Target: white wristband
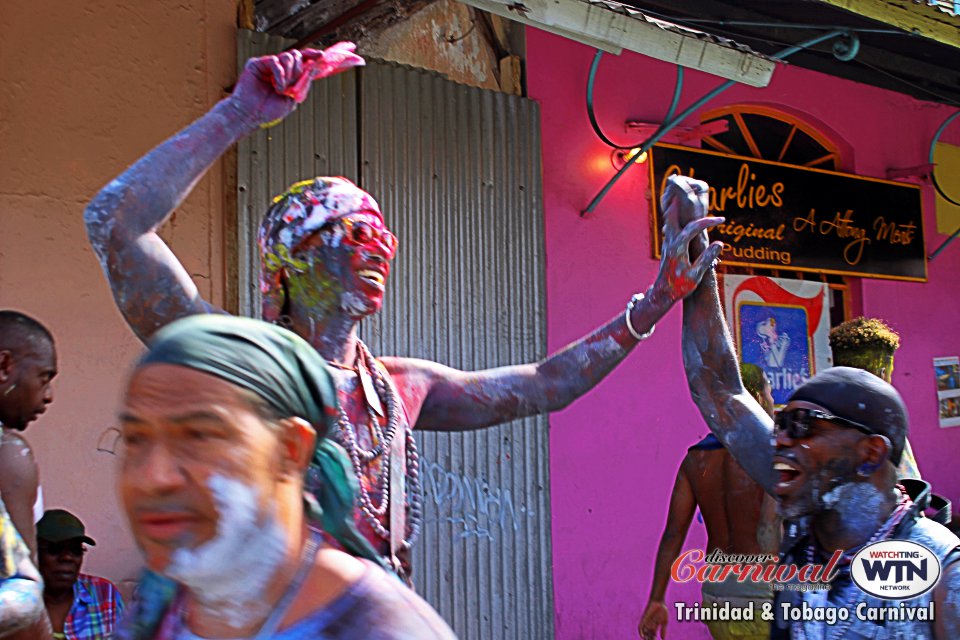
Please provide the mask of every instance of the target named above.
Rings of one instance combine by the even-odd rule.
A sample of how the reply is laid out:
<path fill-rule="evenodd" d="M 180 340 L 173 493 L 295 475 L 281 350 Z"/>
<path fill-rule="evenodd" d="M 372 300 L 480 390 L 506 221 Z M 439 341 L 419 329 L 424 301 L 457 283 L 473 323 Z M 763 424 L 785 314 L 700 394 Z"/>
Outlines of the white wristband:
<path fill-rule="evenodd" d="M 630 315 L 633 308 L 636 304 L 643 300 L 645 296 L 641 293 L 637 293 L 631 298 L 626 307 L 625 316 L 625 320 L 626 326 L 631 335 L 638 341 L 642 341 L 650 337 L 655 332 L 656 324 L 652 325 L 646 333 L 641 334 L 634 329 L 631 322 Z"/>

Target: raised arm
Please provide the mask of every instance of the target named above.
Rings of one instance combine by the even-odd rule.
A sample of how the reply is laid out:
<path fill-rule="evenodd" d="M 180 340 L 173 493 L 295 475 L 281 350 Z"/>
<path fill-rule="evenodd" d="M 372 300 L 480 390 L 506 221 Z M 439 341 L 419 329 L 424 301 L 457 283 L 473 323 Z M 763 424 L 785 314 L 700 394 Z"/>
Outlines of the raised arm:
<path fill-rule="evenodd" d="M 363 63 L 353 52 L 353 44 L 341 43 L 323 51 L 314 50 L 294 51 L 249 60 L 232 95 L 218 103 L 202 117 L 154 149 L 102 189 L 89 204 L 84 215 L 89 239 L 109 281 L 117 305 L 138 337 L 145 340 L 161 327 L 183 316 L 216 310 L 203 300 L 188 273 L 156 232 L 185 198 L 205 172 L 231 145 L 258 128 L 284 118 L 306 97 L 310 81 Z"/>
<path fill-rule="evenodd" d="M 712 269 L 704 276 L 696 290 L 685 299 L 683 306 L 683 328 L 682 349 L 685 368 L 691 395 L 708 426 L 747 473 L 770 494 L 773 483 L 772 458 L 772 420 L 742 384 L 734 347 L 722 311 L 718 295 L 716 274 Z M 702 218 L 707 212 L 707 185 L 701 182 L 684 184 L 684 192 L 677 195 L 685 200 L 685 205 L 674 210 L 679 217 L 667 216 L 666 226 L 688 224 L 689 220 Z M 699 255 L 707 244 L 704 236 L 690 242 L 691 256 Z"/>
<path fill-rule="evenodd" d="M 681 548 L 686 537 L 697 505 L 692 486 L 681 464 L 677 474 L 669 505 L 667 521 L 658 548 L 655 564 L 653 581 L 649 599 L 638 628 L 639 635 L 645 640 L 654 640 L 659 629 L 660 638 L 665 638 L 667 624 L 670 617 L 665 602 L 665 594 L 671 572 L 672 565 L 680 554 Z"/>
<path fill-rule="evenodd" d="M 720 223 L 722 219 L 700 218 L 683 229 L 674 229 L 665 236 L 659 274 L 644 296 L 635 296 L 626 313 L 620 312 L 597 330 L 539 362 L 472 372 L 466 372 L 420 360 L 390 360 L 387 366 L 409 378 L 419 379 L 419 387 L 425 390 L 425 398 L 416 426 L 423 429 L 444 430 L 466 430 L 480 428 L 514 419 L 562 409 L 591 389 L 616 367 L 674 304 L 692 291 L 716 258 L 721 246 L 713 246 L 692 264 L 688 258 L 687 243 L 708 228 Z M 668 187 L 665 202 L 685 179 L 677 177 Z"/>

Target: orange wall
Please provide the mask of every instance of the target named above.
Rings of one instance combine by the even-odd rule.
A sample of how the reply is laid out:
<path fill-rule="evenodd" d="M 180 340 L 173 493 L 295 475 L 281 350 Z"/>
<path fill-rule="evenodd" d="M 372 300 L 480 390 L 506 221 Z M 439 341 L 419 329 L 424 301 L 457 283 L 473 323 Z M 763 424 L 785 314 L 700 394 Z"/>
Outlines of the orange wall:
<path fill-rule="evenodd" d="M 206 0 L 202 2 L 102 0 L 75 2 L 38 0 L 4 3 L 0 62 L 0 308 L 16 308 L 36 317 L 52 330 L 58 342 L 61 372 L 55 383 L 55 400 L 49 411 L 26 431 L 38 459 L 47 507 L 66 507 L 80 516 L 99 545 L 88 554 L 85 569 L 118 581 L 133 578 L 140 562 L 115 497 L 115 456 L 97 451 L 98 437 L 112 425 L 122 382 L 140 347 L 115 308 L 97 262 L 87 242 L 82 221 L 84 205 L 100 187 L 153 146 L 199 115 L 219 98 L 235 76 L 235 0 Z M 215 301 L 222 300 L 223 174 L 218 164 L 199 185 L 164 232 L 195 278 L 203 295 Z"/>

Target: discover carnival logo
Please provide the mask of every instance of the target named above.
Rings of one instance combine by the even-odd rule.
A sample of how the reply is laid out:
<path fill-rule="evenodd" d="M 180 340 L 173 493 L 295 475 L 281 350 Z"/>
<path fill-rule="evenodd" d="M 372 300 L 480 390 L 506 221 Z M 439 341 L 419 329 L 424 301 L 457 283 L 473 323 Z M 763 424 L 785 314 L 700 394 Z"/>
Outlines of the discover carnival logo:
<path fill-rule="evenodd" d="M 726 554 L 718 549 L 706 554 L 702 550 L 694 549 L 683 552 L 671 565 L 671 577 L 674 582 L 682 583 L 694 580 L 698 582 L 723 582 L 734 579 L 739 582 L 768 583 L 775 590 L 784 590 L 784 586 L 792 590 L 806 591 L 811 590 L 829 590 L 829 583 L 837 574 L 837 566 L 842 556 L 842 551 L 837 550 L 826 564 L 779 564 L 780 556 L 775 554 Z"/>
<path fill-rule="evenodd" d="M 910 599 L 922 595 L 934 587 L 939 580 L 941 572 L 940 560 L 929 548 L 915 542 L 900 540 L 878 542 L 865 547 L 854 556 L 851 566 L 851 576 L 856 586 L 866 593 L 882 599 L 893 600 Z"/>

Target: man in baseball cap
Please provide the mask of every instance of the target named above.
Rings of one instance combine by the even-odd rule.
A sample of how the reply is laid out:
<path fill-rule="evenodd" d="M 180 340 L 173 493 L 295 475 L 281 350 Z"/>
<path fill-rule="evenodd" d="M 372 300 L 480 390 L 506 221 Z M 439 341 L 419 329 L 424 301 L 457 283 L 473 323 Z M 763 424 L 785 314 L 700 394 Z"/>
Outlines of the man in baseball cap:
<path fill-rule="evenodd" d="M 909 423 L 903 399 L 889 383 L 861 369 L 838 366 L 818 374 L 797 388 L 782 411 L 773 420 L 745 390 L 739 374 L 735 352 L 720 304 L 715 273 L 709 272 L 683 305 L 683 357 L 692 398 L 711 429 L 741 466 L 778 502 L 778 513 L 787 521 L 780 557 L 781 566 L 826 565 L 838 551 L 841 555 L 827 590 L 776 589 L 772 640 L 828 637 L 860 640 L 870 638 L 954 639 L 960 636 L 960 601 L 951 595 L 960 589 L 960 539 L 943 526 L 923 516 L 924 495 L 914 500 L 897 484 L 896 467 L 903 454 Z M 920 543 L 936 556 L 943 572 L 936 587 L 908 601 L 911 608 L 935 607 L 935 619 L 869 619 L 855 614 L 859 602 L 877 611 L 887 603 L 859 589 L 850 577 L 851 558 L 866 545 L 887 539 Z M 789 621 L 784 612 L 821 609 L 825 615 Z M 705 236 L 690 243 L 691 260 L 707 248 Z M 702 197 L 694 217 L 706 216 L 708 202 Z M 828 624 L 827 608 L 836 614 L 836 624 Z"/>
<path fill-rule="evenodd" d="M 98 640 L 111 637 L 124 608 L 122 597 L 114 584 L 108 580 L 80 572 L 87 545 L 96 545 L 94 539 L 86 535 L 84 524 L 77 516 L 63 509 L 47 510 L 37 525 L 39 570 L 44 582 L 44 602 L 54 630 L 54 638 L 73 640 Z"/>

